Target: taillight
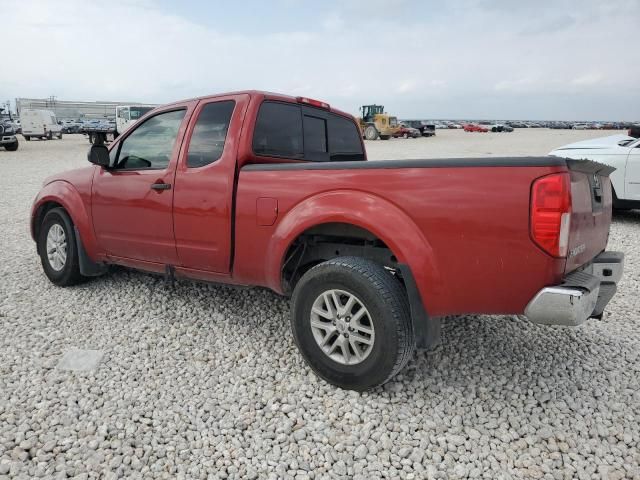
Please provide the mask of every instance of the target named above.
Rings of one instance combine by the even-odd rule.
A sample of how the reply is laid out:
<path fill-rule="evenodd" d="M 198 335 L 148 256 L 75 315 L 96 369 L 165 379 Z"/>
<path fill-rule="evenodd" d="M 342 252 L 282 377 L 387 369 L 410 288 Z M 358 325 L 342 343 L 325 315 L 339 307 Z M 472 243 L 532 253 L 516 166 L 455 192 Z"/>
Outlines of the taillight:
<path fill-rule="evenodd" d="M 567 257 L 571 212 L 571 186 L 568 172 L 545 176 L 533 182 L 531 201 L 531 220 L 530 225 L 532 238 L 538 246 L 554 257 Z"/>
<path fill-rule="evenodd" d="M 306 98 L 308 97 L 296 97 L 297 102 L 300 103 L 306 104 L 312 106 L 329 110 L 330 109 L 330 105 L 328 103 L 317 100 Z"/>

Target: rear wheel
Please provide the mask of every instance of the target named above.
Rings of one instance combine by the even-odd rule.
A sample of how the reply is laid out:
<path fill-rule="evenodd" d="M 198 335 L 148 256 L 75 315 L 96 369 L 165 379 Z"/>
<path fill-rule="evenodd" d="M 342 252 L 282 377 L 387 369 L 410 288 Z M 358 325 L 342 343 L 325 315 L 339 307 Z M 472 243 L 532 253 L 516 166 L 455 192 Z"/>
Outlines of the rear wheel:
<path fill-rule="evenodd" d="M 379 136 L 378 130 L 377 130 L 375 126 L 371 125 L 370 125 L 365 128 L 364 134 L 366 139 L 369 140 L 376 140 Z"/>
<path fill-rule="evenodd" d="M 61 132 L 57 134 L 57 138 L 60 139 L 62 139 L 63 134 L 61 133 L 63 132 Z"/>
<path fill-rule="evenodd" d="M 389 140 L 391 137 L 391 135 L 380 135 L 380 139 L 383 140 Z"/>
<path fill-rule="evenodd" d="M 47 137 L 45 137 L 49 140 L 52 140 L 53 136 L 53 134 L 50 130 L 47 134 Z"/>
<path fill-rule="evenodd" d="M 7 151 L 16 151 L 18 148 L 19 144 L 17 140 L 16 141 L 12 143 L 6 144 L 4 146 Z"/>
<path fill-rule="evenodd" d="M 38 250 L 44 271 L 51 282 L 59 286 L 70 286 L 81 282 L 84 277 L 80 274 L 78 253 L 72 220 L 62 208 L 55 208 L 46 213 L 40 228 L 38 238 Z"/>
<path fill-rule="evenodd" d="M 31 137 L 29 136 L 24 136 L 24 138 L 26 141 L 30 141 L 31 139 Z"/>
<path fill-rule="evenodd" d="M 304 359 L 317 375 L 329 382 L 342 388 L 362 391 L 385 383 L 403 368 L 413 353 L 415 347 L 406 292 L 400 282 L 382 266 L 370 260 L 356 257 L 339 257 L 315 266 L 302 277 L 294 289 L 291 313 L 291 323 L 295 341 Z"/>

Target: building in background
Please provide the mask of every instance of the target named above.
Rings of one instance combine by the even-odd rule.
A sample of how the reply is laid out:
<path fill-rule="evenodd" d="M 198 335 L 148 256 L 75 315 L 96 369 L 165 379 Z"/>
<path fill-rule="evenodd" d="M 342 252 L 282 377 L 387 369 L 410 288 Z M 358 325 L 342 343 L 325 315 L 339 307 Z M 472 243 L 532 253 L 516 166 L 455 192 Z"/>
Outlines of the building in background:
<path fill-rule="evenodd" d="M 121 105 L 147 105 L 142 102 L 118 102 L 98 101 L 92 102 L 59 100 L 54 96 L 40 99 L 32 98 L 16 98 L 15 102 L 17 115 L 19 116 L 22 109 L 41 109 L 53 111 L 58 119 L 84 120 L 89 119 L 114 119 L 116 115 L 116 106 Z"/>

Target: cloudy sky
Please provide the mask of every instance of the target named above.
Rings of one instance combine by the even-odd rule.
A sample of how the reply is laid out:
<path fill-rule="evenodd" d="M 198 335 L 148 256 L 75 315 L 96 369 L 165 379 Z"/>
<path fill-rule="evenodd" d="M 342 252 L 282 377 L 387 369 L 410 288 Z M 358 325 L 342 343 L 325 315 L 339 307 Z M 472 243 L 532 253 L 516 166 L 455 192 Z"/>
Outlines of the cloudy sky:
<path fill-rule="evenodd" d="M 174 0 L 0 0 L 3 45 L 0 72 L 0 100 L 56 95 L 57 99 L 135 101 L 161 103 L 211 93 L 254 88 L 319 98 L 354 114 L 363 103 L 381 103 L 400 117 L 433 118 L 552 119 L 640 120 L 640 50 L 638 46 L 640 0 L 574 1 L 520 0 L 365 0 L 178 1 Z"/>

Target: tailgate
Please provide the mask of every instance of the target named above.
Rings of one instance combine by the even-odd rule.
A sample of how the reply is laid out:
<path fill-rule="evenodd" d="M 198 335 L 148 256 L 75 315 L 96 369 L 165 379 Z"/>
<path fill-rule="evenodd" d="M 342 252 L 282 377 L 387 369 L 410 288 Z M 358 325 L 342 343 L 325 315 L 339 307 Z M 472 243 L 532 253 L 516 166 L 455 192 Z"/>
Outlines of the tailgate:
<path fill-rule="evenodd" d="M 615 169 L 599 163 L 587 160 L 577 160 L 567 159 L 567 165 L 570 171 L 572 212 L 571 216 L 567 258 L 565 269 L 565 273 L 569 273 L 589 262 L 598 254 L 606 248 L 611 220 L 612 212 L 612 191 L 609 176 Z"/>

